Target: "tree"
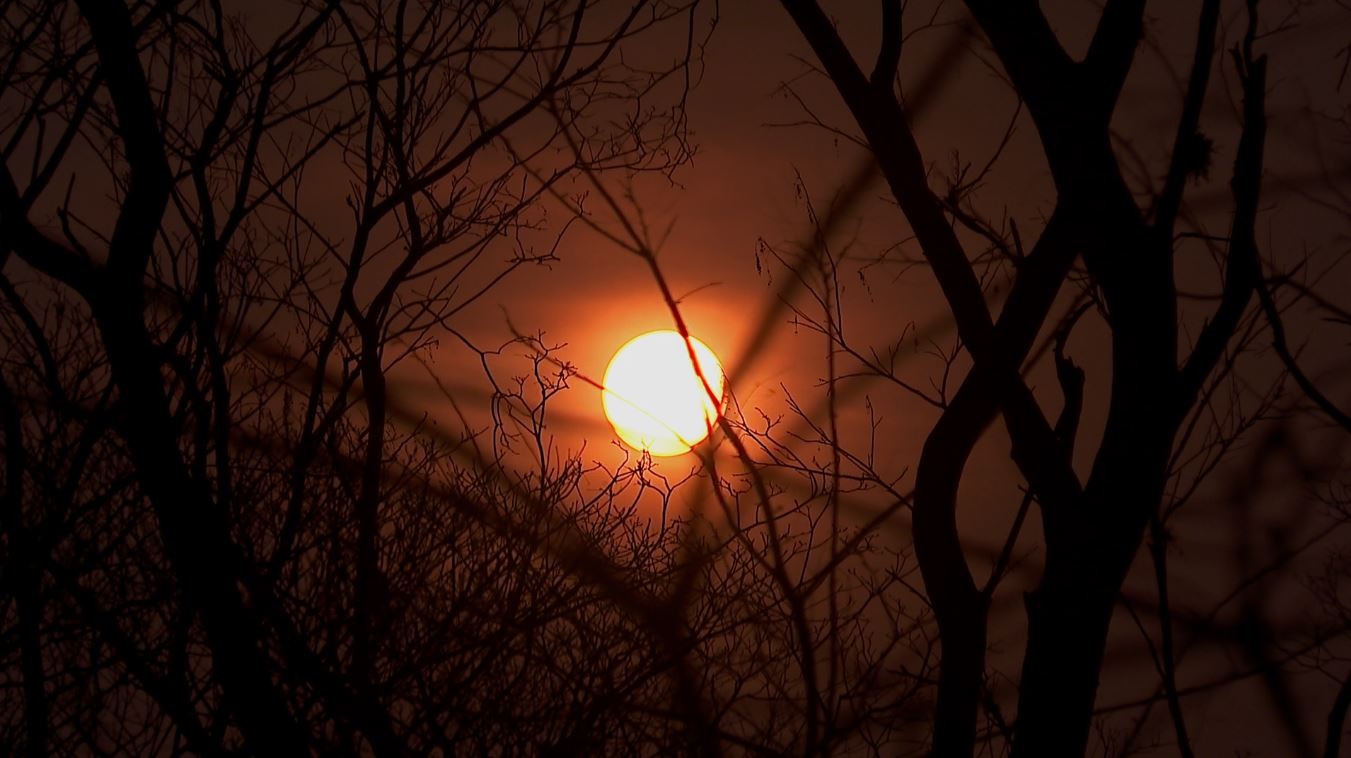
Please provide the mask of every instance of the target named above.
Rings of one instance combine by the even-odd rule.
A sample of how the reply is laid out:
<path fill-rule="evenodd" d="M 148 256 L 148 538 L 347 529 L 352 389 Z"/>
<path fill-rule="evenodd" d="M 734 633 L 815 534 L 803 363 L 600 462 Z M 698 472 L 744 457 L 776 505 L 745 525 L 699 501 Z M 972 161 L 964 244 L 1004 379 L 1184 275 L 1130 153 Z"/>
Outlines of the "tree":
<path fill-rule="evenodd" d="M 1250 591 L 1318 546 L 1282 532 L 1270 557 L 1245 538 L 1233 545 L 1239 585 L 1206 614 L 1176 593 L 1175 515 L 1255 438 L 1253 463 L 1229 482 L 1235 517 L 1254 522 L 1268 466 L 1293 471 L 1280 492 L 1311 491 L 1328 534 L 1346 521 L 1340 445 L 1312 454 L 1291 441 L 1326 419 L 1351 428 L 1322 375 L 1307 374 L 1293 301 L 1344 325 L 1346 309 L 1257 243 L 1267 139 L 1267 36 L 1251 1 L 1225 66 L 1221 2 L 1203 0 L 1163 179 L 1130 168 L 1131 141 L 1113 137 L 1114 112 L 1147 35 L 1144 2 L 1108 0 L 1083 60 L 1071 58 L 1036 3 L 971 0 L 955 22 L 882 0 L 875 64 L 861 69 L 841 30 L 814 0 L 781 0 L 854 126 L 831 131 L 863 148 L 859 170 L 820 211 L 803 176 L 794 185 L 809 223 L 800 240 L 761 244 L 754 261 L 777 279 L 711 442 L 674 464 L 636 453 L 610 463 L 559 442 L 556 403 L 588 378 L 552 330 L 485 345 L 464 327 L 465 313 L 527 269 L 554 264 L 567 236 L 583 226 L 645 265 L 677 330 L 689 332 L 643 192 L 675 179 L 693 154 L 686 107 L 718 9 L 696 0 L 536 0 L 442 3 L 300 0 L 264 14 L 215 2 L 34 1 L 5 6 L 0 57 L 0 438 L 3 442 L 0 747 L 10 753 L 373 754 L 1086 754 L 1101 704 L 1096 697 L 1121 607 L 1138 626 L 1158 676 L 1155 695 L 1120 707 L 1136 724 L 1103 751 L 1127 755 L 1146 739 L 1153 706 L 1167 706 L 1177 751 L 1190 755 L 1188 688 L 1177 672 L 1190 650 L 1226 634 L 1244 662 L 1214 686 L 1260 677 L 1292 743 L 1313 751 L 1284 675 L 1303 666 L 1334 675 L 1325 745 L 1334 754 L 1351 697 L 1339 666 L 1348 636 L 1343 561 L 1334 549 L 1306 580 L 1321 615 L 1282 626 Z M 987 43 L 1019 103 L 1008 133 L 985 169 L 938 172 L 925 160 L 914 127 L 956 57 Z M 891 265 L 934 277 L 950 317 L 876 348 L 846 329 L 852 275 Z M 1026 110 L 1054 181 L 1053 208 L 1039 228 L 980 210 L 980 188 Z M 1022 482 L 1002 543 L 988 550 L 957 534 L 958 496 L 978 444 L 1003 429 Z M 756 407 L 736 390 L 786 316 L 821 361 L 816 396 L 788 390 L 784 407 Z M 1225 233 L 1194 212 L 1192 185 L 1213 163 L 1202 112 L 1228 75 L 1241 93 Z M 911 482 L 878 454 L 893 444 L 862 382 L 874 380 L 934 410 Z M 915 238 L 862 256 L 841 235 L 879 177 Z M 991 662 L 1012 577 L 1037 571 L 1016 687 Z M 1073 338 L 1089 327 L 1111 334 L 1104 430 L 1080 433 L 1097 378 Z M 902 54 L 916 34 L 950 30 L 943 53 L 902 91 Z M 1132 566 L 1152 571 L 1153 596 L 1141 600 L 1122 589 Z M 928 356 L 926 384 L 897 366 L 914 353 Z M 1339 195 L 1336 177 L 1322 177 L 1315 203 Z M 1197 248 L 1213 254 L 1214 271 L 1183 259 Z"/>
<path fill-rule="evenodd" d="M 7 565 L 20 600 L 28 751 L 180 749 L 294 755 L 322 746 L 395 755 L 456 739 L 485 744 L 508 738 L 488 705 L 492 690 L 476 683 L 460 707 L 491 722 L 457 736 L 442 729 L 448 706 L 421 724 L 406 686 L 430 683 L 395 655 L 407 645 L 448 671 L 444 621 L 423 627 L 425 575 L 483 549 L 473 529 L 444 533 L 453 546 L 381 547 L 387 533 L 427 518 L 428 493 L 389 476 L 396 464 L 415 467 L 424 482 L 437 474 L 447 455 L 390 426 L 386 373 L 442 335 L 456 313 L 513 270 L 551 257 L 539 199 L 551 185 L 577 171 L 664 171 L 686 159 L 679 73 L 698 42 L 698 4 L 293 4 L 284 23 L 228 10 L 220 3 L 39 3 L 6 7 L 5 164 L 0 190 L 6 273 L 6 476 Z M 514 572 L 546 604 L 575 602 L 536 583 L 561 581 L 528 550 L 497 557 L 489 549 L 477 576 Z M 621 53 L 670 23 L 690 25 L 661 68 L 630 66 Z M 537 119 L 547 110 L 590 137 L 585 161 L 550 164 L 558 133 Z M 506 510 L 513 498 L 482 478 L 461 483 L 460 499 L 476 492 Z M 146 715 L 147 731 L 107 726 L 107 710 Z M 568 469 L 537 473 L 566 495 Z M 318 211 L 327 204 L 349 209 L 346 219 Z M 524 159 L 503 158 L 508 139 Z M 534 634 L 520 617 L 512 634 Z"/>
<path fill-rule="evenodd" d="M 1080 755 L 1087 747 L 1108 632 L 1124 580 L 1148 531 L 1160 581 L 1163 671 L 1181 750 L 1190 751 L 1175 688 L 1166 578 L 1168 487 L 1200 410 L 1233 366 L 1232 352 L 1251 342 L 1252 303 L 1272 300 L 1255 233 L 1261 193 L 1266 122 L 1267 59 L 1256 52 L 1260 37 L 1256 3 L 1248 3 L 1246 31 L 1231 53 L 1242 96 L 1241 135 L 1232 165 L 1232 226 L 1219 242 L 1222 293 L 1191 345 L 1182 339 L 1190 304 L 1177 283 L 1188 179 L 1207 170 L 1211 145 L 1199 122 L 1212 78 L 1221 3 L 1201 2 L 1194 47 L 1166 174 L 1142 205 L 1112 139 L 1113 112 L 1145 33 L 1145 2 L 1107 2 L 1083 58 L 1071 58 L 1036 3 L 967 2 L 967 8 L 1036 129 L 1055 188 L 1055 205 L 1037 239 L 1025 252 L 1017 228 L 988 222 L 968 201 L 976 182 L 953 178 L 948 192 L 937 190 L 910 126 L 915 106 L 897 95 L 904 4 L 882 2 L 880 43 L 871 74 L 859 66 L 827 13 L 816 2 L 783 1 L 788 12 L 861 133 L 951 310 L 961 349 L 971 361 L 954 394 L 944 397 L 918 463 L 913 506 L 915 551 L 937 622 L 942 650 L 934 724 L 934 753 L 967 756 L 975 751 L 984 685 L 988 608 L 999 572 L 982 587 L 974 577 L 956 526 L 957 491 L 973 448 L 996 418 L 1001 418 L 1028 489 L 1003 558 L 1015 542 L 1030 501 L 1039 505 L 1045 556 L 1039 583 L 1026 599 L 1027 640 L 1018 687 L 1012 755 Z M 1073 466 L 1077 417 L 1082 407 L 1084 374 L 1064 353 L 1065 340 L 1087 308 L 1100 314 L 1111 332 L 1111 390 L 1106 424 L 1083 476 Z M 1052 339 L 1064 410 L 1053 422 L 1029 386 L 1026 373 L 1039 358 L 1038 339 Z M 984 283 L 1008 281 L 1002 308 L 993 315 Z M 1070 285 L 1082 293 L 1067 315 L 1056 315 L 1057 294 Z M 973 256 L 966 233 L 985 249 Z M 847 350 L 840 331 L 827 331 Z"/>

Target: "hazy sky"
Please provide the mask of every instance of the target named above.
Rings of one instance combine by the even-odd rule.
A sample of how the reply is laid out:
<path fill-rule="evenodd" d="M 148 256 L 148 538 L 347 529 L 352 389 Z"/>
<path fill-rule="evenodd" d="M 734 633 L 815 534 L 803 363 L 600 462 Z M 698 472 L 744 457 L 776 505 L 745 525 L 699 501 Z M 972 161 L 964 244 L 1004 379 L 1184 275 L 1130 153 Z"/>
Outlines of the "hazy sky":
<path fill-rule="evenodd" d="M 805 120 L 804 110 L 781 89 L 790 80 L 814 112 L 831 124 L 854 131 L 834 92 L 818 77 L 804 75 L 810 52 L 778 4 L 767 0 L 722 2 L 719 21 L 704 58 L 703 75 L 690 100 L 690 125 L 697 151 L 693 162 L 676 173 L 677 188 L 655 181 L 640 185 L 638 198 L 653 227 L 675 224 L 661 255 L 662 267 L 678 293 L 691 293 L 682 306 L 693 330 L 731 363 L 778 279 L 756 270 L 757 239 L 786 247 L 809 231 L 794 175 L 800 174 L 820 211 L 859 159 L 859 151 L 834 136 L 809 126 L 776 126 Z M 503 312 L 523 331 L 546 329 L 553 338 L 570 343 L 567 357 L 587 373 L 598 376 L 610 354 L 627 338 L 648 329 L 669 328 L 672 322 L 643 263 L 578 225 L 563 242 L 560 261 L 547 270 L 527 270 L 507 282 L 474 312 L 476 334 L 507 336 Z M 937 172 L 949 173 L 955 159 L 979 167 L 991 156 L 1017 106 L 980 42 L 972 39 L 972 51 L 960 57 L 942 92 L 916 126 L 922 151 Z M 1291 132 L 1302 127 L 1305 103 L 1336 108 L 1334 53 L 1343 42 L 1333 26 L 1306 23 L 1268 42 L 1273 51 L 1272 135 L 1267 153 L 1270 170 L 1300 175 L 1318 164 L 1306 154 L 1310 144 Z M 866 288 L 853 269 L 842 272 L 849 329 L 865 343 L 882 343 L 909 321 L 927 322 L 945 313 L 927 273 L 880 266 L 870 270 Z M 1014 217 L 1029 244 L 1055 200 L 1032 126 L 1024 114 L 976 203 L 989 215 Z M 1160 63 L 1159 50 L 1142 49 L 1117 115 L 1117 131 L 1130 137 L 1140 159 L 1161 170 L 1179 102 L 1178 86 Z M 1228 56 L 1218 62 L 1216 85 L 1203 125 L 1217 144 L 1209 183 L 1195 187 L 1191 196 L 1227 200 L 1227 179 L 1237 135 L 1226 94 L 1233 96 Z M 879 184 L 834 242 L 837 246 L 857 235 L 856 254 L 870 257 L 908 237 L 907 227 Z M 1183 70 L 1195 25 L 1194 11 L 1154 2 L 1150 30 L 1176 70 Z M 786 324 L 779 331 L 778 352 L 738 385 L 763 394 L 801 367 L 803 339 Z M 1282 202 L 1263 220 L 1274 227 L 1298 226 L 1302 238 L 1324 247 L 1338 231 L 1336 214 L 1307 209 L 1308 203 Z M 861 60 L 873 52 L 874 7 L 868 3 L 828 3 Z M 1092 2 L 1044 3 L 1071 53 L 1085 45 L 1095 12 Z M 902 82 L 915 79 L 953 31 L 939 26 L 907 40 Z M 964 18 L 960 5 L 945 4 L 936 12 L 939 23 Z M 912 3 L 906 17 L 916 27 L 928 17 L 921 3 Z M 1222 230 L 1228 214 L 1211 206 L 1215 227 Z M 1232 25 L 1239 8 L 1229 8 L 1225 18 Z M 1136 155 L 1122 158 L 1133 174 Z M 903 245 L 904 253 L 918 255 L 913 245 Z M 1266 197 L 1279 196 L 1269 181 Z"/>
<path fill-rule="evenodd" d="M 743 410 L 792 423 L 790 399 L 815 409 L 824 395 L 826 339 L 774 308 L 776 293 L 790 275 L 765 246 L 790 254 L 812 235 L 808 206 L 825 216 L 835 193 L 868 156 L 847 137 L 856 131 L 831 84 L 811 72 L 812 53 L 775 0 L 721 0 L 716 26 L 697 68 L 687 116 L 695 157 L 671 179 L 649 176 L 633 185 L 635 200 L 652 229 L 671 228 L 658 256 L 692 332 L 722 357 Z M 1342 260 L 1351 234 L 1351 211 L 1343 195 L 1351 163 L 1348 93 L 1339 81 L 1350 16 L 1332 1 L 1264 0 L 1261 51 L 1271 54 L 1270 130 L 1259 242 L 1278 269 L 1308 261 L 1300 276 L 1314 277 Z M 635 335 L 674 326 L 647 264 L 579 223 L 564 236 L 557 263 L 515 272 L 454 322 L 481 349 L 507 343 L 514 329 L 565 345 L 556 355 L 597 381 L 614 351 Z M 1035 131 L 978 34 L 942 73 L 943 86 L 916 119 L 915 130 L 937 192 L 962 166 L 978 172 L 1008 140 L 973 201 L 990 220 L 1013 219 L 1030 248 L 1056 200 Z M 957 350 L 945 306 L 898 209 L 880 182 L 870 186 L 828 242 L 833 252 L 847 251 L 838 273 L 845 334 L 860 353 L 883 352 L 918 327 L 926 337 L 901 344 L 899 373 L 921 388 L 940 381 L 945 363 L 934 354 Z M 1230 590 L 1245 567 L 1233 558 L 1233 545 L 1252 539 L 1254 564 L 1270 560 L 1286 523 L 1300 523 L 1309 493 L 1285 484 L 1286 469 L 1263 470 L 1260 445 L 1243 445 L 1174 524 L 1178 541 L 1172 569 L 1182 618 L 1199 613 Z M 1196 3 L 1150 2 L 1147 42 L 1139 51 L 1114 121 L 1119 159 L 1141 196 L 1165 171 L 1196 23 Z M 907 490 L 936 409 L 884 382 L 849 379 L 840 417 L 845 441 L 863 448 L 876 421 L 876 468 Z M 959 496 L 958 528 L 973 557 L 1002 541 L 1017 507 L 1021 478 L 1009 458 L 1009 442 L 996 422 L 971 456 Z M 1215 147 L 1208 179 L 1190 184 L 1191 222 L 1210 236 L 1228 232 L 1228 182 L 1238 135 L 1233 62 L 1221 52 L 1201 125 Z M 1188 700 L 1197 716 L 1192 734 L 1202 755 L 1229 755 L 1241 750 L 1281 752 L 1257 682 Z M 1104 421 L 1109 376 L 1109 332 L 1100 315 L 1090 312 L 1075 331 L 1068 351 L 1089 375 L 1075 461 L 1081 473 L 1089 468 Z M 1023 647 L 1021 593 L 1036 580 L 1040 528 L 1034 509 L 1018 551 L 1026 561 L 995 598 L 989 664 L 1000 674 L 1016 678 Z M 557 445 L 611 465 L 622 455 L 602 414 L 599 390 L 578 380 L 550 409 Z M 915 0 L 907 4 L 902 92 L 923 76 L 966 19 L 961 2 Z M 1119 612 L 1099 706 L 1151 695 L 1158 679 L 1127 613 Z M 1179 242 L 1178 287 L 1195 298 L 1183 316 L 1182 350 L 1214 306 L 1219 267 L 1201 239 Z M 1297 309 L 1287 321 L 1308 373 L 1320 378 L 1345 362 L 1346 338 Z M 353 213 L 337 199 L 349 185 L 351 166 L 327 157 L 310 168 L 317 224 L 348 235 Z M 878 3 L 859 0 L 825 3 L 866 71 L 877 46 Z M 432 369 L 482 409 L 487 382 L 473 355 L 447 336 Z M 1099 9 L 1097 0 L 1058 0 L 1041 3 L 1072 56 L 1084 50 Z M 392 372 L 391 389 L 454 427 L 453 410 L 432 392 L 419 365 L 409 361 Z M 1182 685 L 1199 684 L 1243 667 L 1230 646 L 1213 645 L 1183 662 Z M 1274 618 L 1298 619 L 1302 566 L 1274 576 L 1266 607 Z M 1046 359 L 1029 369 L 1029 383 L 1050 418 L 1060 409 L 1060 393 Z M 1329 683 L 1305 678 L 1298 693 L 1314 734 L 1327 713 Z M 1232 510 L 1247 470 L 1267 488 L 1250 520 L 1240 521 Z M 1243 3 L 1225 0 L 1219 51 L 1226 51 L 1242 31 Z M 750 335 L 767 317 L 773 329 L 768 348 L 751 367 L 741 360 Z M 1351 276 L 1337 268 L 1318 285 L 1325 297 L 1345 302 Z M 261 30 L 273 22 L 268 2 L 254 0 L 237 6 Z M 1127 580 L 1126 597 L 1154 598 L 1148 568 Z M 1275 374 L 1276 363 L 1259 355 L 1245 373 L 1259 384 Z M 660 462 L 675 478 L 698 465 L 689 455 Z M 501 380 L 522 366 L 519 348 L 494 365 Z M 548 223 L 555 232 L 567 221 L 566 209 L 554 203 Z M 910 544 L 904 514 L 887 538 Z M 97 146 L 76 145 L 69 162 L 78 167 Z M 1327 384 L 1326 391 L 1347 408 L 1348 385 Z M 1049 323 L 1069 308 L 1075 292 L 1067 286 Z M 93 223 L 116 211 L 115 203 L 95 203 Z M 93 179 L 79 189 L 93 198 L 107 193 Z M 968 363 L 958 357 L 949 386 L 954 389 Z M 793 304 L 814 313 L 816 306 L 800 295 Z M 988 299 L 997 305 L 1001 287 L 992 281 Z M 805 123 L 817 119 L 845 135 Z M 841 373 L 859 368 L 841 357 Z"/>
<path fill-rule="evenodd" d="M 639 199 L 654 228 L 675 223 L 660 260 L 677 293 L 692 293 L 681 304 L 693 332 L 717 351 L 735 377 L 742 405 L 783 413 L 782 383 L 808 403 L 821 395 L 816 383 L 824 376 L 823 339 L 780 318 L 772 351 L 752 370 L 739 375 L 737 355 L 784 274 L 762 255 L 757 271 L 757 239 L 788 249 L 809 230 L 798 174 L 819 211 L 859 159 L 859 150 L 825 131 L 807 126 L 771 126 L 804 120 L 804 109 L 781 89 L 790 80 L 817 116 L 852 133 L 853 127 L 830 86 L 805 73 L 810 52 L 778 4 L 767 0 L 725 1 L 689 109 L 696 159 L 676 174 L 676 188 L 654 181 L 639 185 Z M 1314 6 L 1292 16 L 1294 28 L 1261 42 L 1272 58 L 1266 211 L 1258 236 L 1280 243 L 1266 252 L 1275 257 L 1310 249 L 1324 266 L 1346 245 L 1346 212 L 1306 202 L 1280 182 L 1302 181 L 1316 193 L 1318 172 L 1346 173 L 1345 147 L 1313 140 L 1327 125 L 1321 114 L 1345 113 L 1345 91 L 1337 93 L 1338 51 L 1345 42 L 1345 27 L 1326 22 L 1328 8 Z M 569 344 L 561 355 L 598 380 L 612 351 L 637 334 L 672 324 L 644 263 L 581 228 L 566 239 L 559 263 L 516 276 L 474 311 L 473 333 L 486 342 L 507 337 L 504 313 L 524 332 L 546 329 L 549 339 Z M 1123 145 L 1119 155 L 1138 188 L 1162 174 L 1180 100 L 1177 71 L 1185 71 L 1196 22 L 1192 4 L 1150 3 L 1152 45 L 1141 49 L 1114 123 Z M 939 177 L 958 161 L 981 166 L 990 158 L 1018 106 L 981 42 L 974 38 L 936 101 L 916 126 L 921 149 Z M 945 313 L 927 270 L 882 265 L 869 269 L 866 282 L 848 265 L 841 272 L 846 329 L 863 346 L 882 347 L 910 322 L 932 324 Z M 989 216 L 1011 215 L 1029 246 L 1055 199 L 1032 126 L 1025 114 L 976 202 Z M 996 424 L 973 456 L 963 485 L 959 520 L 965 541 L 1001 540 L 1016 503 L 1018 478 L 1007 456 L 1008 444 Z M 1203 601 L 1226 591 L 1233 523 L 1222 486 L 1178 522 L 1195 533 L 1175 563 L 1176 581 Z M 1227 183 L 1237 139 L 1232 63 L 1220 57 L 1202 128 L 1216 143 L 1209 180 L 1188 190 L 1208 231 L 1226 232 Z M 879 459 L 898 476 L 912 466 L 935 412 L 883 385 L 866 391 L 883 420 Z M 1203 715 L 1194 735 L 1207 754 L 1261 746 L 1271 725 L 1244 712 L 1262 701 L 1254 686 L 1248 694 L 1228 695 L 1211 707 L 1204 695 L 1189 702 Z M 1074 335 L 1070 352 L 1090 375 L 1078 465 L 1087 468 L 1103 418 L 1108 369 L 1105 326 L 1089 317 Z M 877 185 L 831 244 L 853 243 L 858 256 L 874 256 L 892 244 L 915 256 L 904 220 Z M 587 442 L 594 458 L 612 456 L 597 391 L 580 384 L 558 404 L 555 428 L 564 444 Z M 1113 632 L 1137 657 L 1117 659 L 1099 705 L 1150 694 L 1156 680 L 1127 616 L 1119 612 Z M 1093 2 L 1042 3 L 1072 55 L 1085 47 L 1097 6 Z M 828 4 L 865 67 L 876 43 L 873 3 Z M 1010 664 L 1020 656 L 1021 612 L 1014 590 L 1003 595 L 1012 626 L 992 632 L 992 665 Z M 913 81 L 953 31 L 939 26 L 907 40 L 902 81 Z M 1179 266 L 1181 285 L 1197 280 L 1214 292 L 1214 267 L 1199 246 Z M 1189 658 L 1183 684 L 1235 665 L 1222 652 L 1208 660 Z M 1053 379 L 1043 370 L 1032 373 L 1050 415 L 1060 407 Z M 1241 28 L 1238 4 L 1226 4 L 1222 49 L 1229 48 Z M 1326 698 L 1316 684 L 1309 694 L 1311 725 L 1326 716 Z M 861 432 L 864 406 L 856 400 L 843 414 Z M 962 18 L 960 5 L 948 5 L 936 13 L 940 23 Z M 1263 3 L 1274 27 L 1290 6 Z M 907 23 L 919 25 L 928 15 L 912 2 Z M 914 359 L 915 378 L 942 366 Z M 1332 365 L 1324 353 L 1313 349 L 1313 369 Z M 1205 303 L 1186 320 L 1194 328 L 1211 306 Z M 1150 579 L 1145 575 L 1127 585 L 1147 594 Z M 677 469 L 694 465 L 688 458 L 662 464 Z M 1278 518 L 1284 498 L 1269 501 Z"/>

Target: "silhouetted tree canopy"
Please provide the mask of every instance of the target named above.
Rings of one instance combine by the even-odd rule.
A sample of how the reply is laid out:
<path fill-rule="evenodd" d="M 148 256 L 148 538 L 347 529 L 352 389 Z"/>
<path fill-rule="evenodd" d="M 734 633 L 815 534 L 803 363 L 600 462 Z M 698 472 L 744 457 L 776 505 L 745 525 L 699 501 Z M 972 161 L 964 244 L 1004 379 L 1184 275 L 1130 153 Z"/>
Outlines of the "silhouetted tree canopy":
<path fill-rule="evenodd" d="M 1280 36 L 1345 12 L 1344 4 L 1196 1 L 1186 34 L 1158 28 L 1144 0 L 1103 1 L 1082 47 L 1031 0 L 856 4 L 789 0 L 767 7 L 799 32 L 801 76 L 783 75 L 803 136 L 824 128 L 848 179 L 838 186 L 793 183 L 805 229 L 765 230 L 753 262 L 769 288 L 745 314 L 752 340 L 728 362 L 732 387 L 718 431 L 681 464 L 597 454 L 558 435 L 559 398 L 596 382 L 569 361 L 568 335 L 512 322 L 506 343 L 485 344 L 467 322 L 522 274 L 558 263 L 568 237 L 583 232 L 645 268 L 654 303 L 688 336 L 652 193 L 674 193 L 697 150 L 688 101 L 705 70 L 721 9 L 711 0 L 199 1 L 18 0 L 0 10 L 0 442 L 0 753 L 36 755 L 1009 755 L 1019 757 L 1201 753 L 1209 699 L 1258 707 L 1288 754 L 1338 756 L 1351 699 L 1348 595 L 1345 363 L 1321 352 L 1346 346 L 1344 250 L 1314 250 L 1269 217 L 1285 202 L 1351 220 L 1344 178 L 1349 117 L 1319 102 L 1301 114 L 1330 145 L 1322 175 L 1293 180 L 1271 166 L 1297 118 L 1271 104 L 1299 70 L 1282 68 Z M 1012 112 L 992 154 L 935 155 L 921 123 L 963 59 L 1006 89 Z M 1151 152 L 1123 94 L 1152 58 L 1188 61 L 1149 123 L 1164 123 L 1161 153 Z M 1015 149 L 1044 170 L 1040 217 L 1022 216 L 986 185 Z M 812 383 L 751 399 L 746 379 L 788 329 Z M 985 445 L 1017 469 L 1006 498 L 968 523 Z M 942 316 L 925 325 L 898 306 L 901 280 L 932 293 Z M 877 251 L 848 231 L 880 216 L 892 240 Z M 902 400 L 922 410 L 902 432 L 877 409 Z M 1199 580 L 1179 580 L 1177 565 L 1219 544 Z M 872 333 L 855 326 L 862 300 L 886 323 Z M 1267 594 L 1301 598 L 1303 611 L 1273 610 Z"/>

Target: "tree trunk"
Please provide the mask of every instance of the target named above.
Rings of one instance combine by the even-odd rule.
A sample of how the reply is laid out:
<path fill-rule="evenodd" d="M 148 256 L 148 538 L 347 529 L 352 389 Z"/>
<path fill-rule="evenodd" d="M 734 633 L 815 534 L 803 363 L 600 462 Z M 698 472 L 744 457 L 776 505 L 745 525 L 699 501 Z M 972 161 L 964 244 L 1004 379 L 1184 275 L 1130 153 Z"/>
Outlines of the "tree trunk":
<path fill-rule="evenodd" d="M 1045 756 L 1081 756 L 1085 754 L 1112 615 L 1124 581 L 1141 544 L 1146 525 L 1160 502 L 1172 429 L 1157 423 L 1162 416 L 1139 409 L 1134 413 L 1116 413 L 1122 423 L 1109 422 L 1103 448 L 1109 455 L 1100 462 L 1094 481 L 1068 512 L 1054 512 L 1046 523 L 1047 558 L 1040 586 L 1026 597 L 1028 636 L 1020 684 L 1018 717 L 1014 739 L 1013 758 L 1039 758 Z M 1117 407 L 1135 407 L 1128 401 Z"/>
<path fill-rule="evenodd" d="M 970 601 L 949 615 L 950 622 L 942 627 L 941 664 L 934 721 L 933 756 L 972 756 L 975 750 L 976 722 L 983 687 L 987 634 L 987 606 L 982 596 L 975 594 Z"/>
<path fill-rule="evenodd" d="M 212 673 L 221 686 L 225 702 L 248 741 L 250 752 L 262 755 L 306 755 L 307 741 L 273 682 L 267 659 L 260 646 L 263 640 L 262 627 L 240 593 L 235 570 L 241 555 L 231 542 L 223 511 L 213 502 L 205 483 L 192 479 L 178 448 L 178 434 L 170 412 L 156 351 L 143 322 L 138 293 L 127 293 L 114 286 L 103 286 L 88 298 L 108 355 L 113 380 L 119 392 L 122 433 L 128 443 L 141 487 L 154 508 L 165 550 L 189 607 L 200 615 L 213 656 Z"/>
<path fill-rule="evenodd" d="M 45 756 L 48 748 L 49 716 L 42 651 L 41 624 L 44 611 L 40 588 L 41 572 L 33 552 L 36 546 L 33 535 L 28 533 L 23 522 L 24 482 L 26 458 L 21 420 L 15 399 L 4 379 L 0 376 L 0 420 L 5 446 L 5 487 L 0 506 L 0 525 L 7 535 L 9 551 L 5 565 L 6 583 L 13 595 L 17 611 L 24 699 L 25 747 L 28 756 Z"/>
<path fill-rule="evenodd" d="M 1082 561 L 1049 558 L 1043 585 L 1027 596 L 1028 638 L 1021 678 L 1018 716 L 1013 751 L 1014 758 L 1035 758 L 1084 755 L 1088 741 L 1100 671 L 1113 609 L 1124 572 Z"/>

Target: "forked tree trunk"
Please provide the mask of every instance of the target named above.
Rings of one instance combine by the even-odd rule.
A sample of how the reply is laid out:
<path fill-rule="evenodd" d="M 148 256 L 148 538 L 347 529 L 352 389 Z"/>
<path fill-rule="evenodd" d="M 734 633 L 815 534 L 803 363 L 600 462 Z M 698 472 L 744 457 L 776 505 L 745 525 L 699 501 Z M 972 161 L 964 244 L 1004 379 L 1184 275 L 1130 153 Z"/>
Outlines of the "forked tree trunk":
<path fill-rule="evenodd" d="M 1162 361 L 1140 359 L 1129 369 L 1116 371 L 1116 381 L 1135 382 L 1129 389 L 1114 391 L 1114 406 L 1091 484 L 1068 510 L 1046 513 L 1046 561 L 1039 586 L 1026 597 L 1028 636 L 1021 675 L 1013 758 L 1081 756 L 1086 752 L 1110 625 L 1123 582 L 1142 543 L 1147 523 L 1161 501 L 1174 430 L 1166 413 L 1147 401 L 1151 397 L 1148 364 L 1164 365 Z M 1156 369 L 1152 381 L 1167 383 L 1167 374 Z"/>
<path fill-rule="evenodd" d="M 1027 597 L 1028 640 L 1023 663 L 1013 758 L 1040 758 L 1084 755 L 1088 742 L 1101 667 L 1114 606 L 1124 572 L 1119 566 L 1105 567 L 1100 562 L 1049 558 L 1044 583 Z"/>

